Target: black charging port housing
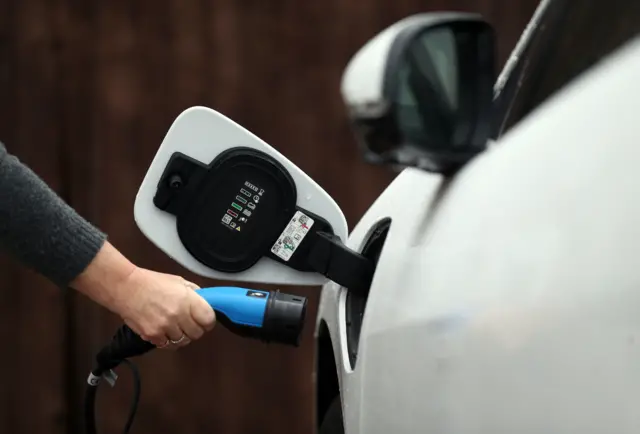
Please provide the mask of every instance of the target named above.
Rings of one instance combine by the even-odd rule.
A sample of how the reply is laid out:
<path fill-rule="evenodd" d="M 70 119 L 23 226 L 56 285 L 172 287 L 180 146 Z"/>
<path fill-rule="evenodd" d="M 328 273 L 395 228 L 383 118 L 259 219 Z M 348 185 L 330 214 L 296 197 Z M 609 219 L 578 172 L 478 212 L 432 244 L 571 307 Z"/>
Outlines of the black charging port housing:
<path fill-rule="evenodd" d="M 346 297 L 345 310 L 347 346 L 350 364 L 352 369 L 355 369 L 357 358 L 361 331 L 369 294 L 370 287 L 368 286 L 360 291 L 348 291 Z M 374 270 L 376 267 L 386 241 L 392 222 L 390 218 L 384 218 L 377 222 L 373 227 L 363 246 L 361 253 L 366 259 L 370 261 Z"/>
<path fill-rule="evenodd" d="M 306 259 L 311 248 L 313 235 L 319 232 L 333 233 L 333 228 L 324 218 L 297 207 L 297 191 L 295 183 L 286 169 L 277 160 L 262 152 L 248 147 L 236 147 L 222 152 L 208 165 L 179 152 L 173 154 L 159 182 L 154 201 L 155 206 L 176 216 L 176 221 L 178 236 L 185 247 L 198 261 L 211 268 L 222 272 L 237 273 L 249 269 L 264 256 L 283 263 L 292 268 L 302 271 L 313 271 Z M 297 247 L 295 255 L 285 260 L 273 253 L 272 248 L 288 224 L 295 220 L 296 211 L 302 211 L 304 218 L 313 219 L 313 224 L 305 238 Z"/>
<path fill-rule="evenodd" d="M 186 249 L 199 261 L 211 268 L 225 272 L 241 272 L 251 267 L 267 252 L 296 209 L 297 193 L 294 181 L 281 164 L 264 154 L 251 148 L 237 147 L 221 153 L 208 166 L 181 153 L 174 153 L 160 180 L 154 202 L 156 206 L 176 216 L 177 232 Z"/>

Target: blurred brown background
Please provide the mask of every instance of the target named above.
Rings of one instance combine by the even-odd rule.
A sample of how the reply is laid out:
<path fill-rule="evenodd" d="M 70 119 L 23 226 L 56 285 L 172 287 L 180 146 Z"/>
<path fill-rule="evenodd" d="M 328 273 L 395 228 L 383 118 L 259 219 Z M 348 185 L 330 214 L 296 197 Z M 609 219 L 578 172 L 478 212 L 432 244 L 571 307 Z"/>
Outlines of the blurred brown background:
<path fill-rule="evenodd" d="M 140 266 L 183 275 L 201 285 L 220 284 L 190 275 L 157 250 L 140 234 L 133 220 L 133 198 L 149 164 L 173 119 L 192 104 L 212 107 L 240 123 L 288 156 L 335 198 L 352 227 L 393 176 L 389 171 L 362 163 L 351 136 L 338 90 L 341 72 L 352 54 L 379 30 L 412 13 L 448 9 L 480 12 L 495 25 L 499 39 L 500 68 L 537 4 L 537 0 L 395 0 L 328 0 L 322 1 L 248 0 L 184 1 L 0 0 L 0 139 L 75 208 L 110 235 L 111 241 Z M 320 288 L 295 288 L 291 291 L 310 297 L 311 311 L 300 349 L 272 347 L 234 337 L 220 326 L 204 339 L 179 352 L 155 352 L 138 360 L 143 378 L 142 398 L 133 432 L 198 433 L 313 433 L 313 324 Z M 0 343 L 0 433 L 80 433 L 83 385 L 94 353 L 110 336 L 120 322 L 113 315 L 70 292 L 65 293 L 6 257 L 0 257 Z M 120 433 L 129 408 L 131 388 L 129 371 L 122 369 L 117 387 L 100 389 L 97 416 L 103 433 Z"/>

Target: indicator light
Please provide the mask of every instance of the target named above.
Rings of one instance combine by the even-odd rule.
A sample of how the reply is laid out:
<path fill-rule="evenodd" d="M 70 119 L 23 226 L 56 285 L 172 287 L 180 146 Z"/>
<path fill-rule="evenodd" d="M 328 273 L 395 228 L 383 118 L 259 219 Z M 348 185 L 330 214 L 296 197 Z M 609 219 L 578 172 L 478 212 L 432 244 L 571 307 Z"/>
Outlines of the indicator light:
<path fill-rule="evenodd" d="M 242 207 L 234 202 L 234 203 L 231 204 L 232 207 L 239 211 L 243 210 L 242 209 Z"/>

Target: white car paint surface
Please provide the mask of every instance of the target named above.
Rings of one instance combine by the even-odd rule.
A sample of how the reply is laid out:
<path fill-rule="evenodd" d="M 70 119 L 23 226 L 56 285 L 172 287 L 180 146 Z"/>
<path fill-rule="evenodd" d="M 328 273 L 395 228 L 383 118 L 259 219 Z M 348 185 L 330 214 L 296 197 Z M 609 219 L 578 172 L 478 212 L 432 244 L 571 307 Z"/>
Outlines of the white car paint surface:
<path fill-rule="evenodd" d="M 351 372 L 346 349 L 344 290 L 333 283 L 324 285 L 318 319 L 327 323 L 335 350 L 347 434 L 485 434 L 588 434 L 595 433 L 637 434 L 640 429 L 640 178 L 640 112 L 637 107 L 640 96 L 640 40 L 636 39 L 545 103 L 467 167 L 446 187 L 439 176 L 411 169 L 404 170 L 371 207 L 350 235 L 348 245 L 358 251 L 373 224 L 389 216 L 393 222 L 378 264 L 364 318 L 357 363 Z"/>

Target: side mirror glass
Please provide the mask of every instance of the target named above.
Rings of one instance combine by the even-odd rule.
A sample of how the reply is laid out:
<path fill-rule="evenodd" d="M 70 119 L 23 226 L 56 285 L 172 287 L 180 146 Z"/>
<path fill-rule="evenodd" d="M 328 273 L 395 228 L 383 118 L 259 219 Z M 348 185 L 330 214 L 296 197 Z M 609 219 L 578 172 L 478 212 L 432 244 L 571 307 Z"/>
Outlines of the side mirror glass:
<path fill-rule="evenodd" d="M 275 149 L 247 130 L 214 110 L 203 107 L 193 107 L 182 113 L 174 122 L 157 152 L 138 191 L 134 207 L 135 221 L 145 236 L 170 257 L 190 271 L 206 277 L 223 280 L 291 285 L 320 285 L 328 280 L 323 274 L 323 250 L 330 240 L 334 243 L 346 240 L 348 234 L 346 219 L 336 202 L 312 179 Z M 322 247 L 314 249 L 314 242 Z"/>
<path fill-rule="evenodd" d="M 345 70 L 342 83 L 342 95 L 358 140 L 362 146 L 369 162 L 418 167 L 432 172 L 447 173 L 456 170 L 486 148 L 490 132 L 490 121 L 495 75 L 494 34 L 491 26 L 476 15 L 460 13 L 430 13 L 409 17 L 391 26 L 369 41 L 353 58 Z"/>

